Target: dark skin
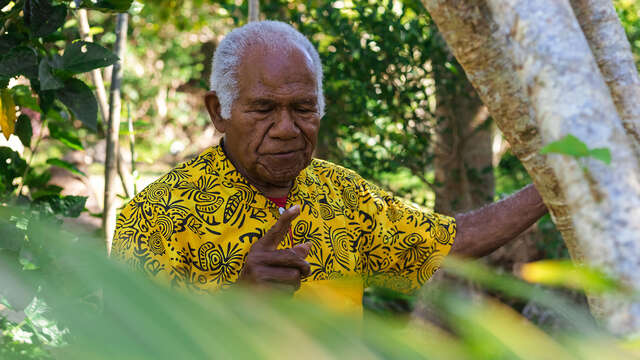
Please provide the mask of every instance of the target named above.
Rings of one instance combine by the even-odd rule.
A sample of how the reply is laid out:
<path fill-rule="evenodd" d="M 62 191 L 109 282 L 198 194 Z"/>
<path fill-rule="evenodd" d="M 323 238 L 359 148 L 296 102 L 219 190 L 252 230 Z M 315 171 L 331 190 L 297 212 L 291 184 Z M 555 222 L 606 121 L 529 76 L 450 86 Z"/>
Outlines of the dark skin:
<path fill-rule="evenodd" d="M 230 119 L 224 119 L 221 115 L 221 107 L 217 94 L 212 91 L 206 94 L 205 103 L 213 123 L 217 130 L 225 134 L 224 150 L 239 172 L 253 185 L 267 197 L 283 197 L 287 195 L 295 178 L 310 162 L 316 144 L 320 120 L 320 115 L 317 105 L 317 89 L 310 56 L 299 47 L 282 45 L 273 48 L 257 45 L 247 49 L 238 70 L 239 94 L 232 107 Z M 547 211 L 538 192 L 532 184 L 517 193 L 501 201 L 472 212 L 456 215 L 457 235 L 451 252 L 466 257 L 480 257 L 490 253 L 510 241 L 544 215 Z M 294 291 L 299 288 L 301 279 L 309 275 L 309 264 L 304 260 L 309 252 L 309 243 L 300 244 L 293 248 L 277 250 L 277 246 L 284 238 L 292 222 L 299 213 L 299 207 L 293 206 L 284 212 L 273 227 L 253 245 L 237 283 L 280 288 Z"/>

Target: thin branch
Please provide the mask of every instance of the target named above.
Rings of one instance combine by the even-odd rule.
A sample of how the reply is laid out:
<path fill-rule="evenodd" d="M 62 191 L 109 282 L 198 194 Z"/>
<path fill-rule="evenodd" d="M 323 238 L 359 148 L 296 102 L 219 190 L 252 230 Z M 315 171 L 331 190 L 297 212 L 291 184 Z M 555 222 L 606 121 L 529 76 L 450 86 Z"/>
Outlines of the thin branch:
<path fill-rule="evenodd" d="M 117 160 L 119 127 L 120 123 L 121 101 L 121 82 L 123 71 L 123 62 L 126 44 L 128 15 L 127 13 L 121 13 L 117 15 L 115 52 L 119 59 L 114 65 L 114 69 L 112 77 L 110 96 L 110 109 L 107 127 L 107 141 L 105 165 L 104 211 L 103 214 L 103 225 L 105 242 L 107 247 L 107 252 L 110 253 L 112 235 L 115 230 L 116 211 L 115 202 L 116 195 L 114 190 L 115 178 L 117 170 Z"/>

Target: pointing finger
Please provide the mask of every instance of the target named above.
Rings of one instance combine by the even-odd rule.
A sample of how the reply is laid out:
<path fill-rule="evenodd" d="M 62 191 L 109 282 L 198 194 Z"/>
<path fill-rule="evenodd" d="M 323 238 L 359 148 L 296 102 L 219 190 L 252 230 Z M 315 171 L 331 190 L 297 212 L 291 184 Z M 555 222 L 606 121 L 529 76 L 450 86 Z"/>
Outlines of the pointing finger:
<path fill-rule="evenodd" d="M 296 205 L 289 208 L 283 212 L 277 221 L 262 238 L 257 241 L 254 245 L 264 250 L 275 250 L 280 242 L 284 239 L 290 227 L 291 223 L 300 213 L 300 207 Z"/>

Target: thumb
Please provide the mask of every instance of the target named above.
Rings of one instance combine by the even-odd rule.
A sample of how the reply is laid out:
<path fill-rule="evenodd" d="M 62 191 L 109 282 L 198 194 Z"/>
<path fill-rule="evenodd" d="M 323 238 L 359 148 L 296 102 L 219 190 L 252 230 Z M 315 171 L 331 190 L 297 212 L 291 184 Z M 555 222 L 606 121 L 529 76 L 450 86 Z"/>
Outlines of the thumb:
<path fill-rule="evenodd" d="M 303 259 L 305 259 L 309 254 L 312 244 L 311 242 L 307 242 L 305 243 L 299 244 L 293 247 L 292 250 L 296 255 Z"/>
<path fill-rule="evenodd" d="M 265 250 L 275 250 L 280 242 L 282 241 L 289 230 L 291 223 L 300 213 L 300 207 L 296 205 L 289 208 L 283 212 L 277 221 L 267 232 L 262 238 L 257 241 L 254 245 Z"/>

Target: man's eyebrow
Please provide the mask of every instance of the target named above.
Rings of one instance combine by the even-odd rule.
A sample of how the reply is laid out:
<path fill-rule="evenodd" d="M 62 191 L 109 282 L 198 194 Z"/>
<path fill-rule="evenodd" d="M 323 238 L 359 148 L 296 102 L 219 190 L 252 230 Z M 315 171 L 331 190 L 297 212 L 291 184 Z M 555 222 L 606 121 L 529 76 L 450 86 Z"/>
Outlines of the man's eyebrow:
<path fill-rule="evenodd" d="M 259 106 L 272 105 L 276 102 L 272 100 L 267 98 L 257 98 L 255 99 L 250 99 L 247 103 L 248 106 Z"/>
<path fill-rule="evenodd" d="M 316 104 L 317 100 L 317 98 L 315 97 L 311 97 L 307 98 L 296 99 L 291 103 L 297 104 L 308 105 L 312 105 Z"/>

